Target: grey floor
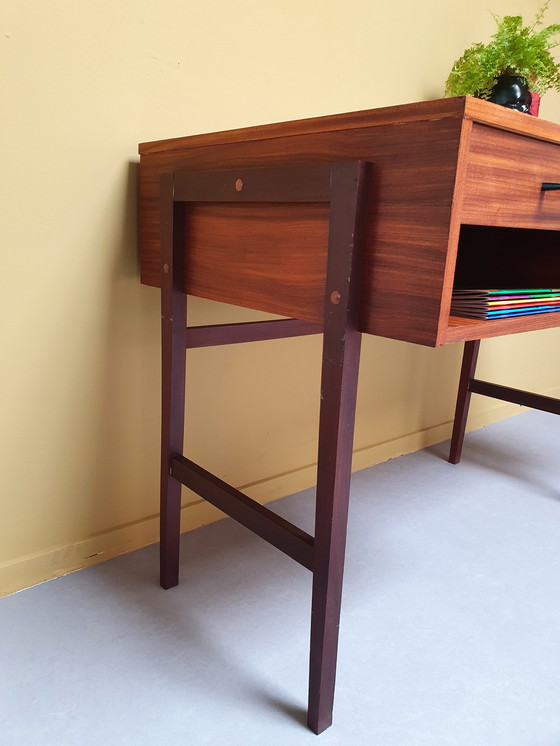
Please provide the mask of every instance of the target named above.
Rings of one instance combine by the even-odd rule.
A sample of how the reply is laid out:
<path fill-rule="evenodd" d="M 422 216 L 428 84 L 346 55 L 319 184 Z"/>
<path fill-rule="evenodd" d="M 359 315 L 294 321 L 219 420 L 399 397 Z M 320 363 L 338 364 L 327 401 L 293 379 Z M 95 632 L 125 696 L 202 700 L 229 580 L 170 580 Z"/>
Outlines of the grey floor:
<path fill-rule="evenodd" d="M 151 547 L 0 600 L 0 745 L 5 746 L 268 744 L 367 744 L 378 746 L 560 746 L 560 499 L 558 439 L 560 419 L 531 411 L 467 436 L 462 464 L 454 467 L 445 462 L 445 443 L 354 474 L 353 480 L 334 726 L 318 737 L 305 729 L 310 578 L 308 572 L 227 519 L 184 536 L 181 586 L 165 592 L 157 584 L 157 547 Z M 311 531 L 314 497 L 310 491 L 275 502 L 277 511 Z"/>

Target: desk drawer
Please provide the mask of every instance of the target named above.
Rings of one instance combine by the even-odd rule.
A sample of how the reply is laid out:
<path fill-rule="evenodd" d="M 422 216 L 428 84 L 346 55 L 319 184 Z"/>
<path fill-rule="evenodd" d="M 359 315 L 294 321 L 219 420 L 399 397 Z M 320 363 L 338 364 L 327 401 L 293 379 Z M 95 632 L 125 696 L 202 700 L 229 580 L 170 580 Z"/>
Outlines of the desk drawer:
<path fill-rule="evenodd" d="M 474 123 L 470 139 L 465 178 L 461 222 L 466 224 L 560 230 L 560 192 L 542 192 L 541 187 L 543 182 L 560 182 L 560 144 L 535 139 Z"/>

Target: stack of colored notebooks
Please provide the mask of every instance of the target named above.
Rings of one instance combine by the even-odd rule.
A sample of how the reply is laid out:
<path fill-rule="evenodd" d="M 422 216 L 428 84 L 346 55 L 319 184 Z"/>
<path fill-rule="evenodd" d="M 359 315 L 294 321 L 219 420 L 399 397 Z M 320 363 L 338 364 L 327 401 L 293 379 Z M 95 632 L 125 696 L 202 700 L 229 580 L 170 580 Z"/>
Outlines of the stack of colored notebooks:
<path fill-rule="evenodd" d="M 451 315 L 480 319 L 495 319 L 560 311 L 560 289 L 454 289 L 452 294 Z"/>

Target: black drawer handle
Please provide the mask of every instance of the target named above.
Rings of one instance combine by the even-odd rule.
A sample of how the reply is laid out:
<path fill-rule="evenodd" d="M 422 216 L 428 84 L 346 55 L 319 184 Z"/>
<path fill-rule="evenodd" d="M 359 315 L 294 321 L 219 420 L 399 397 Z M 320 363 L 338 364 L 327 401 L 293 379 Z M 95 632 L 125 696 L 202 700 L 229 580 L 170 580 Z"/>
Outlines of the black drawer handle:
<path fill-rule="evenodd" d="M 541 191 L 560 191 L 560 183 L 556 183 L 544 182 L 541 187 Z"/>

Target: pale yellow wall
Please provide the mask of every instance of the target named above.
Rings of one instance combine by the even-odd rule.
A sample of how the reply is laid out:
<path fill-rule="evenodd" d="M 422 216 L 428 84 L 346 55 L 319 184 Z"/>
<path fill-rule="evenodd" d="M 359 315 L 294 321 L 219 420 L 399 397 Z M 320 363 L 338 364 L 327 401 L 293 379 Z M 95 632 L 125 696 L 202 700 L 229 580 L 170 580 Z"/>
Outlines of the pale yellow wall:
<path fill-rule="evenodd" d="M 1 98 L 0 157 L 1 210 L 0 341 L 0 595 L 157 539 L 159 403 L 159 291 L 139 285 L 137 273 L 135 199 L 137 142 L 438 97 L 450 65 L 467 44 L 492 32 L 487 0 L 402 2 L 299 0 L 161 0 L 2 0 L 0 7 Z M 275 498 L 313 483 L 320 341 L 312 338 L 191 352 L 189 454 L 259 499 Z M 460 348 L 433 350 L 369 337 L 365 342 L 356 439 L 357 468 L 448 437 Z M 480 366 L 491 378 L 551 393 L 558 387 L 558 331 L 487 342 Z M 194 302 L 192 321 L 246 319 L 247 312 Z M 472 424 L 476 427 L 516 411 L 482 398 L 474 404 Z M 185 496 L 185 528 L 210 520 L 214 514 L 196 498 Z M 533 14 L 539 2 L 494 0 L 494 12 Z M 544 117 L 560 121 L 560 97 L 549 94 L 541 107 Z"/>

